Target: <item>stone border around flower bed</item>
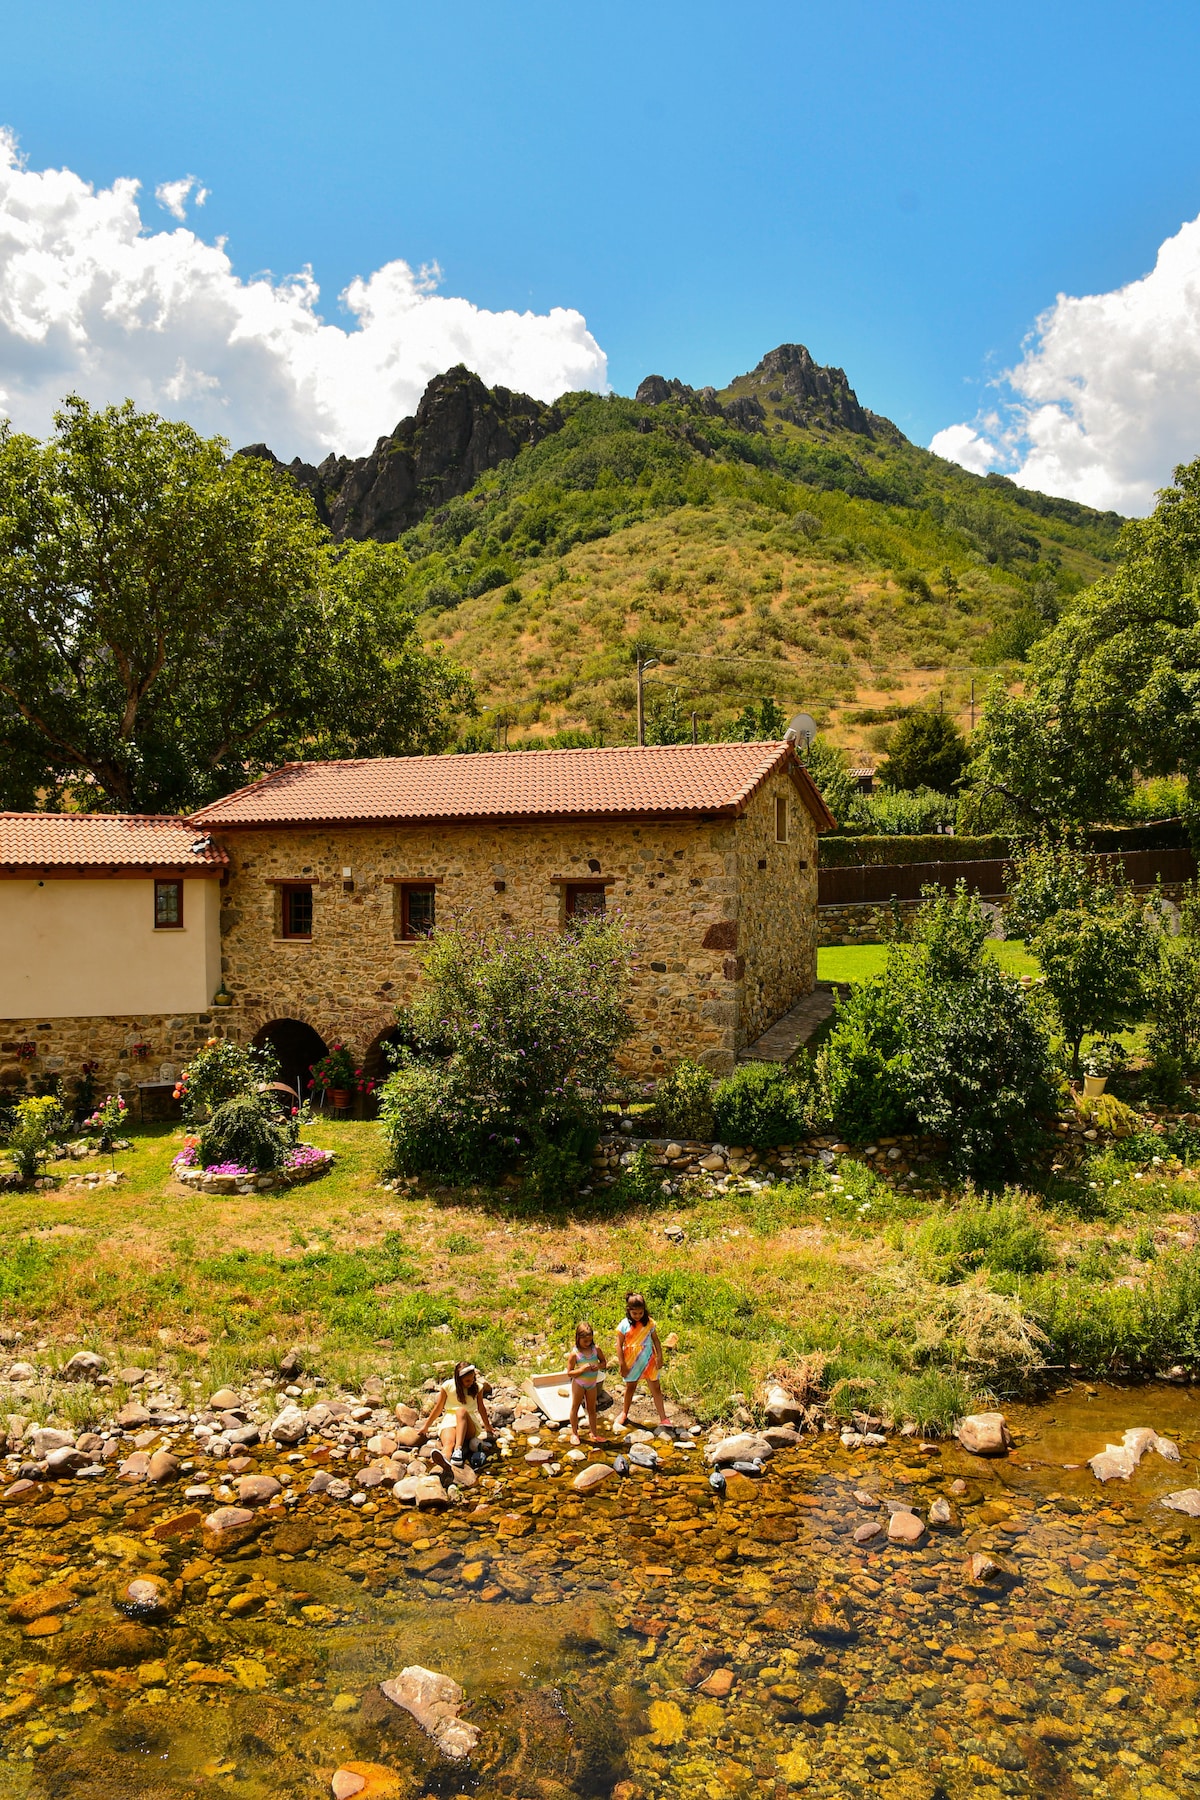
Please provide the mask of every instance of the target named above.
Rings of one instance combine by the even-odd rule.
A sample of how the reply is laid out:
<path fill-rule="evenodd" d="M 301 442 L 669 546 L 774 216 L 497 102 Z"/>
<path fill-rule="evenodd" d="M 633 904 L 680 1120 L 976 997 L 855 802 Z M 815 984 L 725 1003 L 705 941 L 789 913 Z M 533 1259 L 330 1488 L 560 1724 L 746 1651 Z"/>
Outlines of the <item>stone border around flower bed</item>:
<path fill-rule="evenodd" d="M 309 1182 L 328 1173 L 336 1161 L 336 1151 L 324 1151 L 321 1160 L 293 1170 L 284 1169 L 253 1175 L 211 1174 L 200 1168 L 175 1170 L 175 1179 L 190 1191 L 208 1194 L 222 1194 L 264 1192 L 289 1188 Z"/>

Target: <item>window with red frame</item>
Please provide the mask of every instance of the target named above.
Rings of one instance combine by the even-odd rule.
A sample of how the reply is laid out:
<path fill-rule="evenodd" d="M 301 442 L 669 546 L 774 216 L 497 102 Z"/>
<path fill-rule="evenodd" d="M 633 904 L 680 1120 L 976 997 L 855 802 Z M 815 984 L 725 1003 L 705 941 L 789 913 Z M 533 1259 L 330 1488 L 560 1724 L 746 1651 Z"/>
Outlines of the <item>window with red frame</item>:
<path fill-rule="evenodd" d="M 291 884 L 281 888 L 281 932 L 283 937 L 289 939 L 311 939 L 313 922 L 313 890 L 311 884 Z"/>
<path fill-rule="evenodd" d="M 602 884 L 581 884 L 567 884 L 565 891 L 565 912 L 568 919 L 584 919 L 604 916 L 606 908 L 606 890 Z"/>
<path fill-rule="evenodd" d="M 416 939 L 428 937 L 434 929 L 436 908 L 436 887 L 431 884 L 403 884 L 399 889 L 400 907 L 400 936 L 404 939 Z"/>

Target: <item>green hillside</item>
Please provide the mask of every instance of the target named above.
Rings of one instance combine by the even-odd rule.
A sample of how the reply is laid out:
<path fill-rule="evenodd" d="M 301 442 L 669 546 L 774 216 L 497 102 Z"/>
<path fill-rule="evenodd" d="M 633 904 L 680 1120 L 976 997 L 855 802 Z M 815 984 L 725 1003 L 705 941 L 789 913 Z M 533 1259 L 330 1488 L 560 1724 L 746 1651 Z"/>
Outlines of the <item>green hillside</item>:
<path fill-rule="evenodd" d="M 1021 659 L 1069 594 L 1094 580 L 1115 557 L 1120 518 L 1019 489 L 1000 477 L 978 478 L 909 443 L 894 426 L 860 409 L 839 371 L 817 371 L 844 384 L 840 408 L 866 427 L 852 431 L 837 421 L 838 406 L 803 402 L 756 370 L 717 395 L 682 390 L 659 403 L 581 393 L 558 402 L 563 428 L 498 467 L 403 537 L 425 637 L 442 644 L 476 676 L 486 732 L 499 715 L 514 742 L 581 730 L 628 742 L 634 731 L 633 651 L 639 642 L 661 660 L 647 680 L 659 729 L 669 714 L 720 733 L 746 703 L 771 695 L 787 713 L 805 707 L 836 741 L 878 753 L 900 708 L 935 695 L 968 724 L 972 680 L 979 697 L 996 672 L 1019 679 Z"/>

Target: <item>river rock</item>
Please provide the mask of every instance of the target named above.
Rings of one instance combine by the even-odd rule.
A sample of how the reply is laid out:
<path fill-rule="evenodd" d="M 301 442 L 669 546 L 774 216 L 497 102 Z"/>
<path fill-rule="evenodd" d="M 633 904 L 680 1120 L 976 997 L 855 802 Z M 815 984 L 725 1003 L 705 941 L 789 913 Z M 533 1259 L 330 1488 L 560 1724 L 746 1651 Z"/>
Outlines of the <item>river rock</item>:
<path fill-rule="evenodd" d="M 155 1575 L 146 1574 L 119 1580 L 114 1593 L 114 1605 L 128 1617 L 145 1622 L 150 1622 L 170 1616 L 178 1607 L 179 1593 L 167 1582 Z"/>
<path fill-rule="evenodd" d="M 33 1459 L 37 1461 L 44 1461 L 52 1450 L 63 1448 L 74 1448 L 76 1435 L 68 1431 L 47 1427 L 43 1427 L 34 1431 L 30 1440 Z"/>
<path fill-rule="evenodd" d="M 1200 1489 L 1192 1488 L 1163 1496 L 1160 1501 L 1163 1506 L 1191 1517 L 1200 1517 Z"/>
<path fill-rule="evenodd" d="M 335 1800 L 400 1800 L 406 1789 L 397 1772 L 380 1764 L 355 1761 L 342 1764 L 333 1775 L 330 1787 Z"/>
<path fill-rule="evenodd" d="M 857 1544 L 863 1544 L 871 1542 L 883 1534 L 884 1527 L 881 1521 L 868 1521 L 858 1526 L 853 1533 L 853 1541 Z"/>
<path fill-rule="evenodd" d="M 938 1498 L 933 1501 L 929 1508 L 928 1521 L 930 1525 L 941 1526 L 947 1526 L 953 1524 L 953 1514 L 949 1503 L 943 1498 Z"/>
<path fill-rule="evenodd" d="M 999 1580 L 1003 1572 L 999 1564 L 985 1553 L 972 1553 L 969 1564 L 970 1579 L 977 1584 L 993 1583 Z"/>
<path fill-rule="evenodd" d="M 89 1464 L 89 1456 L 77 1448 L 71 1447 L 62 1447 L 49 1452 L 45 1460 L 48 1473 L 52 1478 L 70 1477 Z"/>
<path fill-rule="evenodd" d="M 292 1405 L 284 1408 L 272 1423 L 269 1429 L 269 1436 L 278 1442 L 286 1444 L 294 1444 L 299 1442 L 306 1436 L 308 1424 L 305 1414 L 299 1407 Z"/>
<path fill-rule="evenodd" d="M 273 1477 L 266 1475 L 252 1475 L 241 1476 L 237 1482 L 237 1494 L 240 1505 L 244 1507 L 264 1504 L 272 1500 L 282 1492 L 282 1484 Z"/>
<path fill-rule="evenodd" d="M 710 1446 L 706 1452 L 707 1461 L 715 1466 L 730 1465 L 738 1462 L 761 1461 L 768 1459 L 775 1453 L 765 1438 L 757 1434 L 742 1434 L 723 1439 Z"/>
<path fill-rule="evenodd" d="M 83 1350 L 73 1355 L 62 1371 L 62 1379 L 69 1381 L 95 1381 L 108 1367 L 106 1360 L 94 1352 Z"/>
<path fill-rule="evenodd" d="M 386 1698 L 410 1713 L 433 1740 L 447 1760 L 460 1761 L 468 1757 L 475 1748 L 479 1737 L 478 1728 L 458 1718 L 458 1714 L 465 1696 L 461 1687 L 446 1675 L 415 1665 L 404 1668 L 398 1676 L 381 1684 L 381 1690 Z"/>
<path fill-rule="evenodd" d="M 605 1463 L 595 1463 L 580 1471 L 573 1479 L 572 1487 L 575 1492 L 587 1493 L 596 1489 L 616 1473 L 612 1465 Z"/>
<path fill-rule="evenodd" d="M 629 1453 L 629 1459 L 632 1464 L 651 1470 L 656 1470 L 659 1465 L 659 1459 L 657 1453 L 650 1445 L 642 1443 L 633 1443 Z"/>
<path fill-rule="evenodd" d="M 907 1511 L 896 1511 L 890 1515 L 887 1534 L 890 1543 L 910 1546 L 917 1544 L 925 1534 L 925 1523 L 914 1513 Z"/>
<path fill-rule="evenodd" d="M 720 1701 L 727 1699 L 733 1687 L 735 1678 L 733 1671 L 727 1667 L 720 1667 L 699 1684 L 698 1691 L 711 1699 Z"/>
<path fill-rule="evenodd" d="M 787 1389 L 777 1384 L 768 1384 L 764 1390 L 766 1416 L 769 1424 L 776 1425 L 800 1424 L 803 1420 L 804 1408 Z"/>
<path fill-rule="evenodd" d="M 209 1402 L 210 1410 L 217 1414 L 227 1411 L 240 1409 L 243 1403 L 239 1394 L 231 1388 L 221 1388 L 212 1395 Z"/>
<path fill-rule="evenodd" d="M 220 1554 L 240 1546 L 254 1537 L 266 1522 L 262 1517 L 242 1507 L 225 1506 L 217 1509 L 203 1520 L 202 1535 L 204 1548 L 211 1553 Z"/>
<path fill-rule="evenodd" d="M 122 1430 L 138 1430 L 150 1423 L 151 1413 L 138 1402 L 131 1401 L 121 1408 L 116 1417 L 116 1423 Z"/>
<path fill-rule="evenodd" d="M 173 1453 L 164 1449 L 159 1449 L 150 1456 L 146 1470 L 147 1480 L 156 1483 L 173 1479 L 179 1474 L 181 1466 L 180 1459 Z"/>
<path fill-rule="evenodd" d="M 963 1449 L 974 1455 L 989 1456 L 1006 1454 L 1008 1445 L 1005 1416 L 998 1411 L 965 1416 L 958 1424 L 955 1434 Z"/>
<path fill-rule="evenodd" d="M 16 1362 L 10 1366 L 7 1376 L 8 1381 L 15 1384 L 27 1383 L 37 1379 L 37 1371 L 35 1366 L 27 1362 Z"/>
<path fill-rule="evenodd" d="M 55 1583 L 26 1593 L 10 1603 L 7 1610 L 7 1618 L 13 1622 L 26 1624 L 67 1611 L 77 1603 L 78 1597 L 72 1588 L 62 1583 Z"/>

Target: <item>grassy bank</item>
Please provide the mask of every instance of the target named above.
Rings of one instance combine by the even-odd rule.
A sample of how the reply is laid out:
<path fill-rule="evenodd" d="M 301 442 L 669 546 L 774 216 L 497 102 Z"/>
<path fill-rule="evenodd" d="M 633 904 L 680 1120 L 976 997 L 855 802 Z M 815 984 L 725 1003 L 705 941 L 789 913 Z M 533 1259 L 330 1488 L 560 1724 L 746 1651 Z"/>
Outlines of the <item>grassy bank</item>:
<path fill-rule="evenodd" d="M 827 981 L 854 983 L 867 980 L 884 970 L 887 945 L 879 943 L 821 948 L 818 952 L 818 978 Z M 1005 971 L 1016 976 L 1035 978 L 1040 974 L 1040 966 L 1021 940 L 1007 941 L 989 941 L 985 948 Z"/>
<path fill-rule="evenodd" d="M 382 1144 L 373 1124 L 320 1122 L 308 1135 L 340 1155 L 333 1175 L 285 1193 L 207 1198 L 184 1191 L 169 1178 L 177 1138 L 168 1128 L 146 1129 L 117 1161 L 130 1177 L 118 1186 L 0 1196 L 0 1303 L 5 1323 L 65 1360 L 81 1344 L 98 1347 L 119 1364 L 167 1359 L 214 1387 L 252 1367 L 270 1366 L 295 1342 L 311 1347 L 310 1365 L 338 1381 L 389 1368 L 412 1382 L 464 1354 L 491 1368 L 561 1367 L 577 1316 L 589 1316 L 608 1342 L 628 1283 L 643 1286 L 664 1331 L 678 1334 L 667 1389 L 703 1419 L 727 1413 L 773 1370 L 808 1371 L 841 1415 L 860 1407 L 943 1426 L 979 1392 L 1014 1392 L 1053 1364 L 1148 1371 L 1200 1358 L 1200 1252 L 1193 1248 L 1195 1187 L 1188 1159 L 1200 1152 L 1192 1133 L 1128 1139 L 1043 1195 L 986 1203 L 971 1195 L 918 1196 L 896 1189 L 862 1162 L 843 1156 L 836 1170 L 758 1192 L 707 1193 L 626 1214 L 514 1215 L 507 1195 L 482 1191 L 393 1193 L 380 1188 Z M 686 1234 L 678 1245 L 664 1235 L 677 1222 Z"/>

